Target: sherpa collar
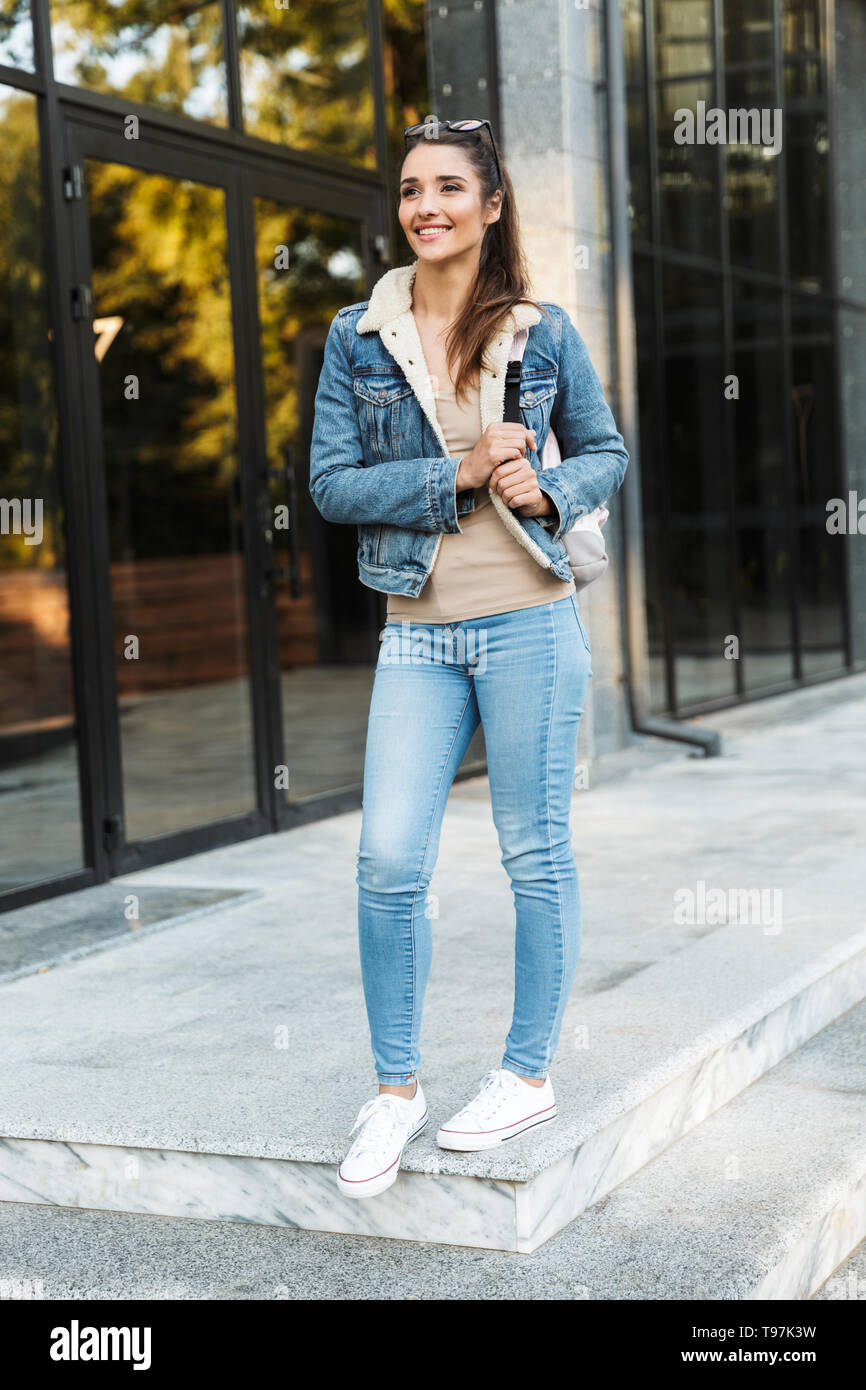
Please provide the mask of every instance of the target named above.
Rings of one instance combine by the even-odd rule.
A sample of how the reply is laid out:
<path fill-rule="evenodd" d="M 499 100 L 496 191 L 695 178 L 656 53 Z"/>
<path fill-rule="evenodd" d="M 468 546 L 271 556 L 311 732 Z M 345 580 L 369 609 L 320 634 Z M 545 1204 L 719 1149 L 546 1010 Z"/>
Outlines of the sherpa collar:
<path fill-rule="evenodd" d="M 449 456 L 448 446 L 436 415 L 433 387 L 427 372 L 421 342 L 412 311 L 412 288 L 418 264 L 417 260 L 410 265 L 393 268 L 382 276 L 372 290 L 368 305 L 356 324 L 358 334 L 377 331 L 383 344 L 398 363 L 436 434 L 444 455 Z M 516 304 L 488 343 L 486 355 L 489 365 L 481 368 L 479 390 L 482 434 L 489 424 L 502 421 L 504 412 L 505 374 L 515 334 L 528 329 L 540 320 L 542 312 L 531 304 Z M 521 543 L 544 569 L 549 567 L 548 557 L 527 532 L 513 512 L 496 493 L 490 492 L 491 500 L 509 532 Z"/>

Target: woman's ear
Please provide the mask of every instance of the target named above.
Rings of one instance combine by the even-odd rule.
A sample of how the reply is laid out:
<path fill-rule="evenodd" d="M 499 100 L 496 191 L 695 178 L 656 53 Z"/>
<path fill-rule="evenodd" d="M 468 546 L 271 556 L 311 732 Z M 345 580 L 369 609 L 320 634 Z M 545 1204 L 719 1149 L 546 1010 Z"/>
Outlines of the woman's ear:
<path fill-rule="evenodd" d="M 485 216 L 485 225 L 493 223 L 499 220 L 502 212 L 502 205 L 503 195 L 502 190 L 500 187 L 488 202 L 487 209 Z"/>

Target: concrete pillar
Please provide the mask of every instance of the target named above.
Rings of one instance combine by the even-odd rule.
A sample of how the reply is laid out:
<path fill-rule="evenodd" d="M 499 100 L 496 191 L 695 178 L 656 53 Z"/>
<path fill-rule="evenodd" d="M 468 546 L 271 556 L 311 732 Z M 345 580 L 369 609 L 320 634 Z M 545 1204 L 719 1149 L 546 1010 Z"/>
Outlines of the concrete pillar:
<path fill-rule="evenodd" d="M 599 0 L 497 0 L 498 56 L 500 83 L 501 139 L 517 195 L 522 232 L 535 296 L 562 304 L 583 338 L 609 400 L 613 401 L 613 359 L 605 109 L 604 24 Z M 607 574 L 578 597 L 593 649 L 593 669 L 580 744 L 581 756 L 589 759 L 625 746 L 631 739 L 623 675 L 618 590 L 621 581 L 614 499 L 606 530 L 611 561 Z"/>

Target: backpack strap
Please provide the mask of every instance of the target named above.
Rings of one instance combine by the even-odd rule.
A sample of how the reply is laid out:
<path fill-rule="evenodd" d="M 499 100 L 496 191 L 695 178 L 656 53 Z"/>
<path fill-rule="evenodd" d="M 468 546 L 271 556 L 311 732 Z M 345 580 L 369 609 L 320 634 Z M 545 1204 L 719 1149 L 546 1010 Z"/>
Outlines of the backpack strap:
<path fill-rule="evenodd" d="M 519 405 L 521 370 L 521 363 L 519 359 L 508 361 L 505 380 L 504 414 L 503 422 L 522 423 Z"/>

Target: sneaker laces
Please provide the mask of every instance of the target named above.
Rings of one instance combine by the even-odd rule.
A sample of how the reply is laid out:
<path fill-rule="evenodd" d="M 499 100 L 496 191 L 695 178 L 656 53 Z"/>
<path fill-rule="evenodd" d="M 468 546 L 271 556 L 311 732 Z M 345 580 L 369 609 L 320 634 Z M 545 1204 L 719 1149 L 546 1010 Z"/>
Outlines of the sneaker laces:
<path fill-rule="evenodd" d="M 485 1074 L 478 1095 L 459 1112 L 462 1118 L 476 1118 L 480 1120 L 489 1120 L 499 1109 L 503 1103 L 514 1095 L 513 1087 L 505 1079 L 504 1069 L 492 1069 Z"/>
<path fill-rule="evenodd" d="M 390 1093 L 383 1093 L 373 1097 L 362 1106 L 350 1135 L 362 1126 L 362 1131 L 352 1146 L 352 1153 L 356 1156 L 362 1152 L 366 1151 L 377 1155 L 389 1146 L 397 1129 L 406 1126 L 406 1112 L 397 1103 L 400 1098 Z"/>

